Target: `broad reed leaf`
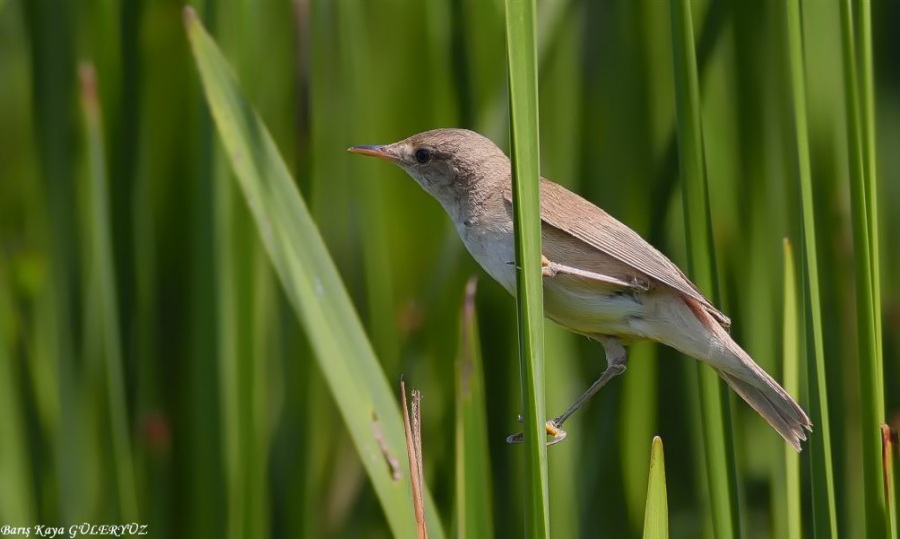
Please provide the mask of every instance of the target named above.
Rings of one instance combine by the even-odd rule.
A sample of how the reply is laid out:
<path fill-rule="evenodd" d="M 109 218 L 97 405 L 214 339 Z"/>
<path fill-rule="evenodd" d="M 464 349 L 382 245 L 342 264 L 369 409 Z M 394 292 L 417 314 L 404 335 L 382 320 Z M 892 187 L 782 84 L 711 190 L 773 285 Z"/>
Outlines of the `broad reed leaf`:
<path fill-rule="evenodd" d="M 185 10 L 185 25 L 209 105 L 222 141 L 255 221 L 262 241 L 289 300 L 306 331 L 321 369 L 395 536 L 408 537 L 415 535 L 415 520 L 409 498 L 409 481 L 402 479 L 408 468 L 402 420 L 393 393 L 366 337 L 356 313 L 318 231 L 269 133 L 242 94 L 232 71 L 191 9 Z M 442 530 L 429 492 L 425 491 L 426 515 L 431 536 L 442 538 Z"/>

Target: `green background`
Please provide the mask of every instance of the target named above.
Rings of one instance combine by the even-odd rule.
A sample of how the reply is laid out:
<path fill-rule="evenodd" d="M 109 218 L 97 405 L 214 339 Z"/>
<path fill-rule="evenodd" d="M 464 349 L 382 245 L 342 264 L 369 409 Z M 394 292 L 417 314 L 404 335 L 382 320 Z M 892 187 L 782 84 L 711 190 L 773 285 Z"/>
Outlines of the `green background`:
<path fill-rule="evenodd" d="M 0 433 L 0 525 L 147 522 L 155 536 L 384 537 L 391 533 L 353 446 L 310 352 L 308 341 L 272 270 L 209 117 L 182 23 L 182 4 L 168 1 L 97 1 L 0 0 Z M 480 274 L 477 305 L 484 375 L 495 535 L 523 535 L 523 451 L 503 443 L 521 409 L 514 300 L 474 265 L 439 206 L 396 167 L 344 153 L 349 145 L 391 142 L 442 125 L 473 128 L 508 148 L 504 4 L 493 0 L 220 0 L 194 4 L 280 148 L 347 285 L 388 379 L 399 389 L 400 376 L 423 393 L 424 472 L 446 530 L 454 531 L 455 358 L 459 347 L 459 316 L 466 279 Z M 622 1 L 546 0 L 538 3 L 541 171 L 603 207 L 685 266 L 686 258 L 675 130 L 675 98 L 669 4 L 659 0 Z M 693 3 L 708 179 L 723 310 L 733 318 L 732 334 L 765 369 L 782 380 L 782 238 L 800 245 L 800 212 L 783 3 L 714 0 Z M 568 423 L 569 440 L 550 449 L 550 524 L 553 537 L 634 536 L 642 530 L 651 438 L 658 433 L 665 443 L 670 532 L 675 538 L 711 535 L 694 363 L 671 350 L 643 343 L 631 347 L 629 369 Z M 864 529 L 859 408 L 853 259 L 839 3 L 813 0 L 803 3 L 808 108 L 838 522 L 842 536 L 860 537 Z M 896 416 L 900 400 L 892 382 L 900 375 L 900 286 L 894 277 L 900 268 L 900 72 L 894 24 L 900 16 L 897 2 L 872 1 L 887 420 Z M 782 439 L 743 402 L 733 399 L 741 522 L 747 537 L 786 536 Z M 606 367 L 601 346 L 546 324 L 547 414 L 557 414 Z M 93 153 L 78 74 L 82 62 L 94 64 L 102 119 L 102 153 Z M 106 166 L 105 190 L 93 183 L 97 162 Z M 120 473 L 124 453 L 134 484 Z"/>

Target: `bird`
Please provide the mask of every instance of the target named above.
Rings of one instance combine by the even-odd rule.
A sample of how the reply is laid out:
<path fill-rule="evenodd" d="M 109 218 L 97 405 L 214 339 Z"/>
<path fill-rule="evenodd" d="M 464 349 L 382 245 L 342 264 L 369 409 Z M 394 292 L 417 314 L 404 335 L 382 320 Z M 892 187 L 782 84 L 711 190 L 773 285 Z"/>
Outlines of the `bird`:
<path fill-rule="evenodd" d="M 560 415 L 546 423 L 551 445 L 565 438 L 563 423 L 613 378 L 625 372 L 628 360 L 625 345 L 647 339 L 667 345 L 712 367 L 725 382 L 756 411 L 798 452 L 813 424 L 799 404 L 734 341 L 728 332 L 731 322 L 671 260 L 627 226 L 592 203 L 560 185 L 540 177 L 541 263 L 545 317 L 571 331 L 599 342 L 604 348 L 608 367 L 584 393 Z M 349 152 L 383 159 L 398 165 L 444 208 L 469 253 L 488 274 L 514 296 L 516 281 L 511 163 L 506 154 L 490 139 L 469 129 L 443 128 L 422 132 L 391 144 L 351 146 Z M 511 443 L 523 441 L 521 433 L 508 437 Z"/>

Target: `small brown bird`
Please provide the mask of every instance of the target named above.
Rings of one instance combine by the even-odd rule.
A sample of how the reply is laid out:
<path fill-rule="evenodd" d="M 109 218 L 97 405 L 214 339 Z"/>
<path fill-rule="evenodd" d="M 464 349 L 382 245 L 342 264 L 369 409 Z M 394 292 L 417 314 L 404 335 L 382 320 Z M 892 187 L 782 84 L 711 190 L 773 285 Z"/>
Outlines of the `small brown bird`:
<path fill-rule="evenodd" d="M 597 381 L 562 414 L 548 423 L 547 429 L 557 442 L 566 436 L 561 424 L 612 378 L 625 372 L 627 357 L 623 344 L 648 339 L 665 344 L 712 366 L 731 387 L 798 451 L 812 425 L 804 411 L 727 333 L 731 321 L 709 301 L 673 262 L 625 225 L 585 199 L 542 177 L 540 181 L 542 231 L 544 307 L 547 317 L 570 330 L 600 342 L 604 346 L 608 367 Z M 515 294 L 515 267 L 510 160 L 491 140 L 477 133 L 461 129 L 439 129 L 420 133 L 390 145 L 350 147 L 347 151 L 386 159 L 400 166 L 445 208 L 472 257 L 510 293 Z M 512 435 L 510 441 L 520 441 L 521 435 Z"/>

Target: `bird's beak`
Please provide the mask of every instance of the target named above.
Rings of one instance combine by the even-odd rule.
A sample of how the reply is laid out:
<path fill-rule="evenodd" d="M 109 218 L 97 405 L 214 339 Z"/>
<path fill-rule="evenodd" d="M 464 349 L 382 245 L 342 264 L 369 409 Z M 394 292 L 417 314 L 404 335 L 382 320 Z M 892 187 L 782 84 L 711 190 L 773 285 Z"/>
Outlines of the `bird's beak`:
<path fill-rule="evenodd" d="M 379 145 L 360 145 L 358 146 L 354 146 L 347 149 L 348 152 L 385 159 L 394 162 L 399 161 L 399 157 L 389 150 L 387 146 Z"/>

